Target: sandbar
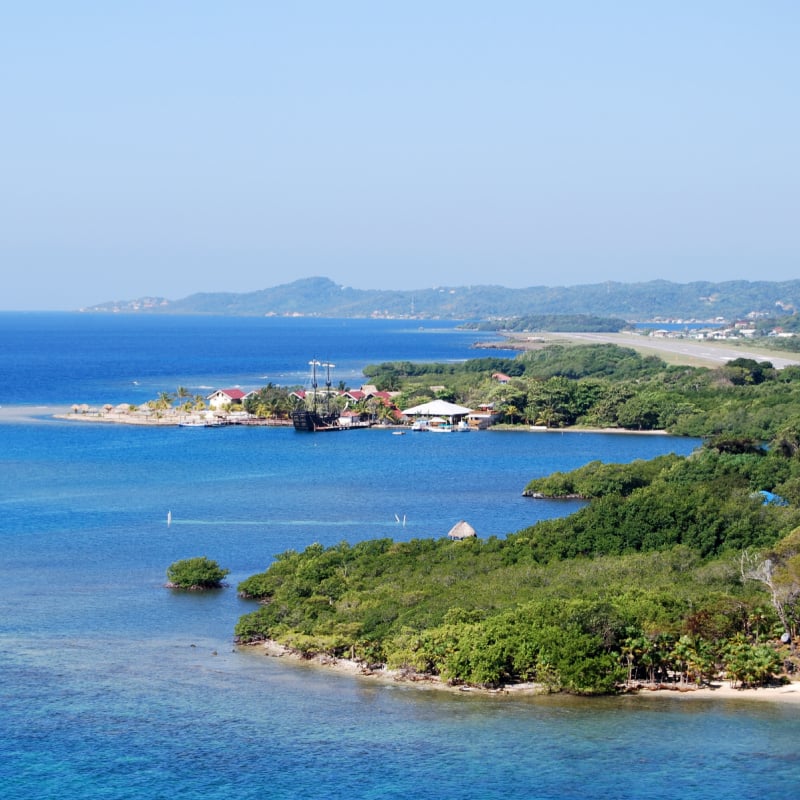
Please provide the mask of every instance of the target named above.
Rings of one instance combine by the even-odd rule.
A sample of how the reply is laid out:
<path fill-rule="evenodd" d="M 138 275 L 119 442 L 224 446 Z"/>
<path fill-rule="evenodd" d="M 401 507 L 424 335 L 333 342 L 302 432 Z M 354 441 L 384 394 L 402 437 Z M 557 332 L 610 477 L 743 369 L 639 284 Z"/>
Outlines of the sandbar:
<path fill-rule="evenodd" d="M 16 405 L 6 406 L 4 405 L 0 407 L 0 424 L 42 422 L 53 418 L 69 411 L 69 407 L 58 405 Z"/>

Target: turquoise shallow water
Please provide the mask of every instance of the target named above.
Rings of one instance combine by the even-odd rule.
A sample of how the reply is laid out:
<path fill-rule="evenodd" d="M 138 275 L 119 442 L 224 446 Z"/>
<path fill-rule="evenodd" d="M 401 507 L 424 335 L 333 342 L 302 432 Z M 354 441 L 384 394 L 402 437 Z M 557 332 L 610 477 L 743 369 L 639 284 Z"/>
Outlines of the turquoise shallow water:
<path fill-rule="evenodd" d="M 797 707 L 670 698 L 604 699 L 489 697 L 420 691 L 410 686 L 379 684 L 233 648 L 234 621 L 252 606 L 236 597 L 234 585 L 284 549 L 376 537 L 442 536 L 462 516 L 483 535 L 499 535 L 578 506 L 527 500 L 519 495 L 528 478 L 598 458 L 611 461 L 691 450 L 695 443 L 663 437 L 489 432 L 451 437 L 366 431 L 316 437 L 269 429 L 151 429 L 59 422 L 45 418 L 31 424 L 0 424 L 0 784 L 2 795 L 38 798 L 314 797 L 349 798 L 532 798 L 791 797 L 800 774 L 796 745 L 800 724 Z M 89 334 L 57 336 L 62 315 L 42 315 L 27 329 L 29 360 L 15 359 L 7 338 L 0 341 L 0 363 L 12 385 L 47 385 L 48 403 L 74 400 L 74 378 L 58 383 L 65 362 L 81 364 L 87 389 L 99 396 L 134 364 L 151 373 L 150 396 L 197 372 L 199 385 L 216 374 L 203 356 L 213 338 L 217 361 L 237 363 L 240 326 L 232 337 L 213 322 L 149 322 L 151 339 L 170 336 L 181 342 L 180 356 L 162 365 L 130 350 L 131 330 L 120 341 L 119 320 L 92 318 Z M 229 589 L 203 595 L 173 593 L 163 588 L 165 568 L 175 559 L 204 553 L 232 570 Z M 383 329 L 397 354 L 413 348 L 437 358 L 470 356 L 463 335 Z M 280 373 L 289 340 L 309 349 L 294 327 L 274 363 L 266 345 L 225 382 L 244 384 L 251 374 Z M 332 342 L 328 323 L 321 327 L 332 349 L 358 351 L 359 341 Z M 362 344 L 371 328 L 355 326 Z M 302 335 L 314 339 L 313 321 Z"/>
<path fill-rule="evenodd" d="M 31 681 L 25 728 L 14 732 L 0 770 L 3 786 L 34 797 L 229 797 L 295 797 L 299 794 L 330 797 L 521 797 L 790 797 L 797 777 L 796 716 L 789 710 L 770 706 L 673 700 L 529 700 L 442 695 L 406 687 L 384 686 L 249 654 L 212 654 L 205 642 L 154 640 L 127 648 L 101 641 L 61 643 L 56 654 L 33 648 L 20 655 L 26 665 L 21 675 L 14 665 L 4 665 L 4 673 Z M 13 698 L 5 707 L 16 716 L 17 705 Z"/>

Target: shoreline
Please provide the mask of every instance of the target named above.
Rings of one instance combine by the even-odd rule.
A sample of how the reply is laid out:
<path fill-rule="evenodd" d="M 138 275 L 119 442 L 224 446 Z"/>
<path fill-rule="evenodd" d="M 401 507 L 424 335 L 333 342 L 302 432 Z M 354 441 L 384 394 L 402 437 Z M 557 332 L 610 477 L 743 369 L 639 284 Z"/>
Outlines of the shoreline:
<path fill-rule="evenodd" d="M 188 422 L 198 422 L 196 416 L 176 413 L 158 417 L 114 410 L 107 411 L 93 407 L 86 411 L 73 411 L 71 405 L 54 405 L 26 405 L 0 406 L 0 423 L 39 423 L 51 420 L 58 420 L 71 422 L 152 426 L 170 426 L 177 427 Z M 572 426 L 561 428 L 551 428 L 521 424 L 511 425 L 501 423 L 477 432 L 506 432 L 510 431 L 546 434 L 580 433 L 655 436 L 665 436 L 674 435 L 665 430 L 639 430 L 624 428 L 607 428 Z M 277 427 L 291 427 L 291 421 L 266 419 L 250 420 L 229 420 L 220 415 L 219 427 L 234 425 Z M 405 425 L 372 426 L 379 430 L 404 430 L 410 427 Z"/>
<path fill-rule="evenodd" d="M 605 434 L 634 435 L 646 435 L 665 436 L 674 435 L 663 429 L 643 430 L 639 430 L 627 428 L 609 428 L 587 427 L 579 426 L 575 425 L 562 428 L 551 428 L 543 426 L 526 426 L 510 426 L 507 430 L 517 430 L 526 428 L 533 433 L 555 434 L 566 433 L 582 433 Z M 496 430 L 502 430 L 502 426 L 496 426 Z M 686 438 L 696 438 L 694 437 L 683 437 Z"/>
<path fill-rule="evenodd" d="M 387 669 L 383 666 L 373 669 L 357 661 L 320 654 L 307 657 L 277 642 L 270 641 L 236 645 L 243 650 L 263 651 L 262 655 L 272 658 L 285 658 L 314 668 L 328 670 L 385 685 L 398 684 L 407 685 L 415 689 L 484 696 L 507 696 L 538 697 L 577 696 L 550 692 L 539 683 L 518 683 L 495 688 L 448 684 L 436 676 Z M 685 700 L 741 700 L 800 705 L 800 680 L 777 686 L 739 689 L 731 687 L 727 682 L 720 681 L 716 684 L 699 687 L 691 685 L 650 686 L 642 685 L 617 695 L 604 695 L 604 697 L 629 698 L 647 697 L 670 698 Z"/>
<path fill-rule="evenodd" d="M 164 412 L 161 416 L 139 412 L 122 411 L 114 408 L 107 410 L 103 408 L 89 407 L 85 410 L 76 411 L 73 406 L 62 404 L 55 405 L 26 405 L 0 406 L 0 424 L 19 423 L 41 423 L 54 420 L 85 423 L 117 424 L 160 427 L 167 426 L 178 427 L 188 424 L 194 425 L 201 424 L 208 427 L 220 427 L 238 425 L 282 427 L 291 426 L 291 420 L 259 419 L 244 419 L 240 417 L 223 414 L 216 414 L 212 417 L 201 417 L 196 414 L 189 414 L 176 410 Z"/>

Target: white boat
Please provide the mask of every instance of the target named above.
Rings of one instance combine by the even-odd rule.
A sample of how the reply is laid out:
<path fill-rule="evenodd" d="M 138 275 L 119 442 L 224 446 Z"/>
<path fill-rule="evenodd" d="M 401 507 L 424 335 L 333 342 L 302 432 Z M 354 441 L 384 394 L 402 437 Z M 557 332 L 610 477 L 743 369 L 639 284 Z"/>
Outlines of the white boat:
<path fill-rule="evenodd" d="M 470 430 L 469 424 L 464 420 L 460 421 L 455 425 L 447 421 L 443 420 L 437 423 L 436 421 L 427 429 L 433 432 L 442 433 L 459 432 L 469 432 Z"/>

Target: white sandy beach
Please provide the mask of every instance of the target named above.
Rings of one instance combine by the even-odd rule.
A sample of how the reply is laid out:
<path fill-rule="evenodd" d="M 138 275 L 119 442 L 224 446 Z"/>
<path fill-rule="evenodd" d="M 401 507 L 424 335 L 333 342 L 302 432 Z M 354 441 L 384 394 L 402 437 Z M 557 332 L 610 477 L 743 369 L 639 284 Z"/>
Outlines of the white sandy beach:
<path fill-rule="evenodd" d="M 86 412 L 74 412 L 70 406 L 26 405 L 15 405 L 11 406 L 0 406 L 0 424 L 19 423 L 36 423 L 52 419 L 85 422 L 127 424 L 142 425 L 177 425 L 185 418 L 177 415 L 166 415 L 162 418 L 130 413 L 124 413 L 99 409 L 92 409 Z"/>
<path fill-rule="evenodd" d="M 408 674 L 397 670 L 369 669 L 359 662 L 347 659 L 322 656 L 306 658 L 275 642 L 270 641 L 242 647 L 260 649 L 267 657 L 286 658 L 320 668 L 339 672 L 382 683 L 402 683 L 424 690 L 430 690 L 487 695 L 515 695 L 528 696 L 544 695 L 548 692 L 540 684 L 530 683 L 514 684 L 497 689 L 450 685 L 436 677 Z M 623 696 L 637 696 L 687 700 L 740 700 L 787 703 L 800 705 L 800 680 L 774 687 L 739 689 L 731 687 L 728 682 L 722 681 L 698 688 L 691 685 L 651 688 L 642 687 Z"/>
<path fill-rule="evenodd" d="M 162 417 L 139 415 L 133 413 L 106 411 L 83 413 L 66 410 L 62 413 L 53 414 L 53 418 L 71 421 L 114 424 L 154 426 L 177 426 L 189 418 L 176 415 L 166 415 Z"/>

